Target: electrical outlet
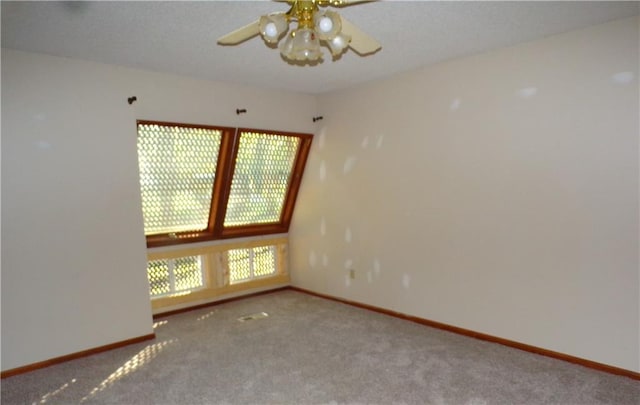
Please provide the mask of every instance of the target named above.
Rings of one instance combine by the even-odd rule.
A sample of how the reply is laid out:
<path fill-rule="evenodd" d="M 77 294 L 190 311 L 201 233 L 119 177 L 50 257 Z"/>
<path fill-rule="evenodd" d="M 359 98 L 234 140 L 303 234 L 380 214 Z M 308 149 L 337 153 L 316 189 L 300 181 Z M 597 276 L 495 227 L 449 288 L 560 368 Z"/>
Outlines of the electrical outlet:
<path fill-rule="evenodd" d="M 355 279 L 355 271 L 354 269 L 350 269 L 349 273 L 350 279 Z"/>

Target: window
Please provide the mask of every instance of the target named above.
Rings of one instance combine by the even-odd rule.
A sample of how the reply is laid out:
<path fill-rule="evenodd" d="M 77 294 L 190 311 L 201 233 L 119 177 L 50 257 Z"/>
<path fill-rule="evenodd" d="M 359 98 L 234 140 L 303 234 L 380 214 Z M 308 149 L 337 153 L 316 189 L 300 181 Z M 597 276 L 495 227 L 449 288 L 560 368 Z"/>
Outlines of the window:
<path fill-rule="evenodd" d="M 138 147 L 140 174 L 140 183 L 143 205 L 145 235 L 172 234 L 189 231 L 205 231 L 208 227 L 211 201 L 216 172 L 216 166 L 223 130 L 210 128 L 195 128 L 149 124 L 138 124 Z"/>
<path fill-rule="evenodd" d="M 148 121 L 138 121 L 138 148 L 141 190 L 145 233 L 149 247 L 244 236 L 261 235 L 287 232 L 311 141 L 312 135 L 247 129 L 239 129 Z"/>
<path fill-rule="evenodd" d="M 280 222 L 283 204 L 286 196 L 290 177 L 300 142 L 299 138 L 248 132 L 242 132 L 229 196 L 229 206 L 226 213 L 224 222 L 224 226 L 236 226 Z"/>
<path fill-rule="evenodd" d="M 286 243 L 279 239 L 262 242 L 255 242 L 256 246 L 238 248 L 232 243 L 228 249 L 223 246 L 203 248 L 198 249 L 199 254 L 184 256 L 178 251 L 169 252 L 170 257 L 149 260 L 147 266 L 147 272 L 150 288 L 150 293 L 152 298 L 181 296 L 187 293 L 204 289 L 218 288 L 250 281 L 285 273 L 285 269 L 279 269 L 279 262 L 286 260 L 284 247 Z"/>
<path fill-rule="evenodd" d="M 288 268 L 288 238 L 282 235 L 269 235 L 218 241 L 210 243 L 150 249 L 147 253 L 147 272 L 150 288 L 151 303 L 154 313 L 160 313 L 187 305 L 204 303 L 244 291 L 284 286 L 290 283 Z"/>

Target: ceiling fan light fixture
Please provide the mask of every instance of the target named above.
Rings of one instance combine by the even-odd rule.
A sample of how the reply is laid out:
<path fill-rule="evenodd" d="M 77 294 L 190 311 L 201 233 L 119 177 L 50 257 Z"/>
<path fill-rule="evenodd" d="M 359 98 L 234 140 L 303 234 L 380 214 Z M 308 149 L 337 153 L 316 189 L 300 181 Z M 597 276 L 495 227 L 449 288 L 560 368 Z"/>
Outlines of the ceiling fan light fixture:
<path fill-rule="evenodd" d="M 281 53 L 284 58 L 295 61 L 315 61 L 323 58 L 318 37 L 313 29 L 305 28 L 298 28 L 289 34 L 281 47 Z"/>
<path fill-rule="evenodd" d="M 349 47 L 361 56 L 366 56 L 374 53 L 381 49 L 381 45 L 374 39 L 362 31 L 348 20 L 340 16 L 337 12 L 323 9 L 330 6 L 336 7 L 377 0 L 274 0 L 288 3 L 291 7 L 288 11 L 271 13 L 262 16 L 258 19 L 223 36 L 218 39 L 218 45 L 237 45 L 259 34 L 270 48 L 279 48 L 281 55 L 284 60 L 296 65 L 303 65 L 308 64 L 313 66 L 323 59 L 323 52 L 320 46 L 329 48 L 335 62 Z"/>
<path fill-rule="evenodd" d="M 260 33 L 265 42 L 270 44 L 274 44 L 278 42 L 283 34 L 288 31 L 288 22 L 284 13 L 272 13 L 274 14 L 265 15 L 260 18 Z"/>

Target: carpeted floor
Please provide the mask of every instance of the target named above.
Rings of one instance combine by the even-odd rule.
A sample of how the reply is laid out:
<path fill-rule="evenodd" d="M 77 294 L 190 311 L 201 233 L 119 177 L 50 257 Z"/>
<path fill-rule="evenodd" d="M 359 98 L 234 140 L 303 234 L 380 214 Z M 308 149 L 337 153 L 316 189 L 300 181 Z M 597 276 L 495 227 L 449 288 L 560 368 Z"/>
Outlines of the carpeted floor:
<path fill-rule="evenodd" d="M 155 322 L 157 339 L 2 380 L 1 395 L 2 404 L 353 404 L 633 404 L 640 404 L 640 381 L 599 372 L 564 362 L 457 335 L 293 291 L 282 291 L 164 318 Z M 269 317 L 241 322 L 239 317 L 265 311 Z"/>

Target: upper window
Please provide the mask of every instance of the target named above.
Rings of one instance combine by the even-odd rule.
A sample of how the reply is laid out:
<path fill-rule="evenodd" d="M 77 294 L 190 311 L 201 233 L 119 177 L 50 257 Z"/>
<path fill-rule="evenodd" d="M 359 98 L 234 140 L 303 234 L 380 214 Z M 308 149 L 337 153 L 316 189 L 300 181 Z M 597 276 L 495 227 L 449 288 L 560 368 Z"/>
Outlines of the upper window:
<path fill-rule="evenodd" d="M 197 128 L 152 124 L 138 124 L 139 135 L 138 146 L 141 191 L 143 206 L 145 235 L 178 233 L 188 231 L 205 231 L 208 227 L 212 195 L 216 172 L 216 166 L 223 130 L 209 128 Z"/>
<path fill-rule="evenodd" d="M 144 225 L 148 247 L 221 238 L 287 232 L 312 137 L 308 134 L 281 133 L 270 131 L 192 125 L 146 121 L 138 121 L 138 150 Z"/>

